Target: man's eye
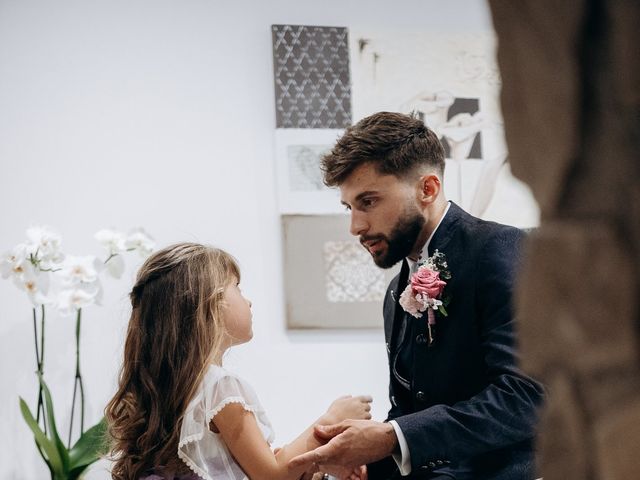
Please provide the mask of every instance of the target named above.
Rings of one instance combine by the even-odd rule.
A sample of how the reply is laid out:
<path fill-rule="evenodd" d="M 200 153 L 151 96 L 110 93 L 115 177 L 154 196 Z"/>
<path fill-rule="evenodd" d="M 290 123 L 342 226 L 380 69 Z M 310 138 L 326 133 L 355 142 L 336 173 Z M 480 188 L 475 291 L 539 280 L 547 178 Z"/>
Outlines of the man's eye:
<path fill-rule="evenodd" d="M 362 200 L 362 206 L 366 208 L 374 205 L 376 200 L 372 198 L 367 198 Z"/>

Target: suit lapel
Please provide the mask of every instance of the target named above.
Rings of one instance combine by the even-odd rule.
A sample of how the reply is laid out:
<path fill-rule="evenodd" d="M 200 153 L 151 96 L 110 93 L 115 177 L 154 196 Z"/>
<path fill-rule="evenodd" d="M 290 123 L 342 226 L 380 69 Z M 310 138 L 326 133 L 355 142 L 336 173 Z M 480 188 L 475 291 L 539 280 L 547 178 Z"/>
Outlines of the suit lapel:
<path fill-rule="evenodd" d="M 452 237 L 457 222 L 465 215 L 468 215 L 462 209 L 453 202 L 451 202 L 448 212 L 442 220 L 428 246 L 428 256 L 432 256 L 435 250 L 443 251 L 443 250 L 449 242 Z"/>
<path fill-rule="evenodd" d="M 394 302 L 393 319 L 389 344 L 391 352 L 397 352 L 398 342 L 397 344 L 402 329 L 402 325 L 404 322 L 404 311 L 399 303 L 399 299 L 408 282 L 409 270 L 409 266 L 407 261 L 404 258 L 402 266 L 398 279 L 397 289 L 394 295 Z"/>
<path fill-rule="evenodd" d="M 390 340 L 390 364 L 391 372 L 399 383 L 408 389 L 410 386 L 407 380 L 401 377 L 396 370 L 396 364 L 407 330 L 407 315 L 403 308 L 400 306 L 399 301 L 400 296 L 406 287 L 408 280 L 410 268 L 406 259 L 404 258 L 400 274 L 398 278 L 397 291 L 394 303 L 393 319 Z"/>

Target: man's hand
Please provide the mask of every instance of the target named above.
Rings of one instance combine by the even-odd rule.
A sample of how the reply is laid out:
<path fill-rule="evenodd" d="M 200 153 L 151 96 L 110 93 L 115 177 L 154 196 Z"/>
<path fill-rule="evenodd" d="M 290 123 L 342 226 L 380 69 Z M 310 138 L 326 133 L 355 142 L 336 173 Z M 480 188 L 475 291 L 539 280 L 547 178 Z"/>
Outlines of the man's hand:
<path fill-rule="evenodd" d="M 394 450 L 397 444 L 397 438 L 392 425 L 368 420 L 346 420 L 335 425 L 325 426 L 315 425 L 315 435 L 328 443 L 306 453 L 293 458 L 289 463 L 290 467 L 308 467 L 315 464 L 323 468 L 323 466 L 337 465 L 351 469 L 379 460 L 390 455 Z"/>

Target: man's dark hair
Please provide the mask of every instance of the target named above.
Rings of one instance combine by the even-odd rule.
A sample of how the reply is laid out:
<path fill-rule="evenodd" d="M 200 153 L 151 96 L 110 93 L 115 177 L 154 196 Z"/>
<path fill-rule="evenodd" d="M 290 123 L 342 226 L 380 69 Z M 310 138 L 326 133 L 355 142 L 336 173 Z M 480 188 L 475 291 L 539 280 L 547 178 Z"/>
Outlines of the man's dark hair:
<path fill-rule="evenodd" d="M 347 129 L 331 151 L 322 158 L 321 166 L 324 176 L 324 183 L 328 186 L 340 186 L 356 168 L 365 163 L 372 163 L 380 174 L 391 174 L 403 179 L 413 173 L 418 166 L 433 167 L 441 176 L 444 171 L 444 150 L 436 134 L 424 125 L 423 121 L 410 115 L 390 112 L 379 112 L 363 119 Z"/>

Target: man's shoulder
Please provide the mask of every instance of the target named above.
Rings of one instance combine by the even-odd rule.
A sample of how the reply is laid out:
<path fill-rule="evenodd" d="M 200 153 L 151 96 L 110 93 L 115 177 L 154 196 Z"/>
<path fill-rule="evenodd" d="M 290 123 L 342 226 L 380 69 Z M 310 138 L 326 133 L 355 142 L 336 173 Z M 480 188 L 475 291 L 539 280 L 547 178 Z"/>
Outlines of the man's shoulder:
<path fill-rule="evenodd" d="M 525 231 L 516 227 L 478 218 L 465 213 L 460 215 L 455 225 L 455 230 L 451 230 L 452 240 L 448 246 L 448 250 L 454 255 L 459 257 L 460 266 L 464 265 L 475 270 L 480 265 L 491 265 L 497 262 L 506 262 L 510 264 L 519 263 L 524 239 L 527 235 Z"/>
<path fill-rule="evenodd" d="M 513 226 L 506 225 L 491 221 L 476 219 L 474 227 L 470 227 L 470 241 L 474 242 L 476 246 L 474 259 L 478 274 L 483 275 L 479 272 L 496 271 L 501 271 L 505 274 L 515 272 L 522 261 L 523 245 L 528 232 Z"/>
<path fill-rule="evenodd" d="M 488 220 L 481 219 L 470 214 L 464 214 L 458 223 L 458 227 L 474 238 L 476 242 L 482 245 L 502 244 L 509 245 L 515 243 L 519 243 L 526 235 L 525 231 L 516 227 Z"/>

